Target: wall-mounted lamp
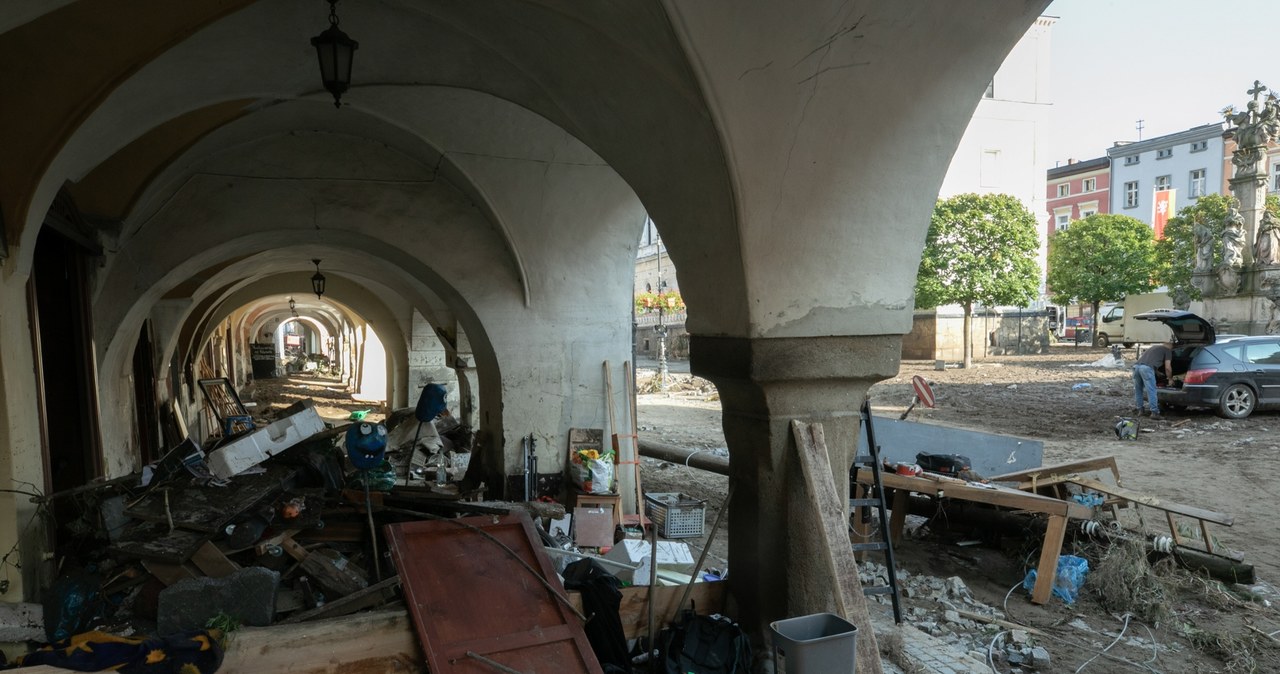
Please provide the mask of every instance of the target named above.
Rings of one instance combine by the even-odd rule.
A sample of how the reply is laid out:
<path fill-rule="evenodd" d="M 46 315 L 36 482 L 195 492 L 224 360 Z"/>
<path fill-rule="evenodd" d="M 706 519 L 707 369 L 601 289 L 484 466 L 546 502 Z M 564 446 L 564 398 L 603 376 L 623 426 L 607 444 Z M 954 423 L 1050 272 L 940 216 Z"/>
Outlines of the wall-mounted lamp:
<path fill-rule="evenodd" d="M 336 13 L 336 0 L 328 0 L 330 5 L 329 28 L 311 39 L 311 43 L 317 52 L 324 88 L 334 96 L 335 109 L 340 107 L 340 96 L 349 89 L 354 52 L 360 45 L 338 28 L 339 19 Z"/>
<path fill-rule="evenodd" d="M 326 279 L 319 269 L 320 259 L 313 259 L 312 261 L 316 268 L 316 272 L 311 278 L 312 288 L 318 299 L 320 299 L 325 291 Z"/>

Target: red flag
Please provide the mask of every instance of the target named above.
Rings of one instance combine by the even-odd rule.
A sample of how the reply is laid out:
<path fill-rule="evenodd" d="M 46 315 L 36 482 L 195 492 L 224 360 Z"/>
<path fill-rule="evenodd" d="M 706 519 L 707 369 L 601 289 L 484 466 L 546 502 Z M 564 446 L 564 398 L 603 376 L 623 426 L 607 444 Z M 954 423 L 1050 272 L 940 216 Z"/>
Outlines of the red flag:
<path fill-rule="evenodd" d="M 1174 215 L 1175 209 L 1176 190 L 1171 188 L 1166 190 L 1159 190 L 1154 193 L 1152 221 L 1155 239 L 1163 238 L 1164 229 L 1169 218 Z"/>

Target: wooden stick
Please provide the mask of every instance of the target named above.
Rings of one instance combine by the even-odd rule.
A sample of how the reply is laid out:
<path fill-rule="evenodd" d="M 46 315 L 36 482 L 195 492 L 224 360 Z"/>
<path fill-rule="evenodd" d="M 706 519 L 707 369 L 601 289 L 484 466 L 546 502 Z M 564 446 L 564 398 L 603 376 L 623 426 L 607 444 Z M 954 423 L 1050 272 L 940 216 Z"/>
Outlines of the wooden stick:
<path fill-rule="evenodd" d="M 642 531 L 644 530 L 644 502 L 642 485 L 638 435 L 638 424 L 634 367 L 629 361 L 624 363 L 624 373 L 629 402 L 631 425 L 632 454 L 635 486 L 636 511 Z"/>
<path fill-rule="evenodd" d="M 654 596 L 657 580 L 657 527 L 650 527 L 650 576 L 647 596 L 648 606 L 648 647 L 650 656 L 649 669 L 651 673 L 655 672 L 658 664 L 658 658 L 653 657 L 655 632 L 655 611 Z"/>
<path fill-rule="evenodd" d="M 963 610 L 956 610 L 961 617 L 980 622 L 992 624 L 1011 630 L 1022 630 L 1034 635 L 1042 635 L 1045 633 L 1035 628 L 972 612 Z"/>
<path fill-rule="evenodd" d="M 677 606 L 675 612 L 672 616 L 672 623 L 678 618 L 681 611 L 688 600 L 694 584 L 697 580 L 723 518 L 731 502 L 735 484 L 731 481 L 724 501 L 706 541 L 689 581 L 686 585 L 680 601 Z M 655 568 L 656 566 L 656 550 L 655 552 Z"/>

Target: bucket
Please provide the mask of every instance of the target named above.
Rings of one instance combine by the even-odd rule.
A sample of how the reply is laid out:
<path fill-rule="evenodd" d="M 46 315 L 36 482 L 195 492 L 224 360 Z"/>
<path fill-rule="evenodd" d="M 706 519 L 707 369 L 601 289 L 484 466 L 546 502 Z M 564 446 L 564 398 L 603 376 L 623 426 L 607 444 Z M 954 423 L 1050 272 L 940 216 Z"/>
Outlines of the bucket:
<path fill-rule="evenodd" d="M 856 674 L 856 626 L 839 616 L 829 613 L 821 613 L 776 621 L 771 624 L 773 639 L 776 674 Z"/>

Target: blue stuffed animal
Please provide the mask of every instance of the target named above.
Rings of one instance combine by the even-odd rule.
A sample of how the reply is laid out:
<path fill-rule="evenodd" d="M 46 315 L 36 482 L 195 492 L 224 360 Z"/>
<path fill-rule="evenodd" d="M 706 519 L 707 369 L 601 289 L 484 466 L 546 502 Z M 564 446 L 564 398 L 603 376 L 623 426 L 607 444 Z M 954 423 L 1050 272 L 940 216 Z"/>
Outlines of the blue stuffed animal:
<path fill-rule="evenodd" d="M 361 471 L 376 468 L 383 462 L 387 440 L 387 428 L 381 423 L 377 423 L 362 421 L 353 424 L 349 427 L 346 436 L 346 443 L 348 455 L 353 466 Z"/>

